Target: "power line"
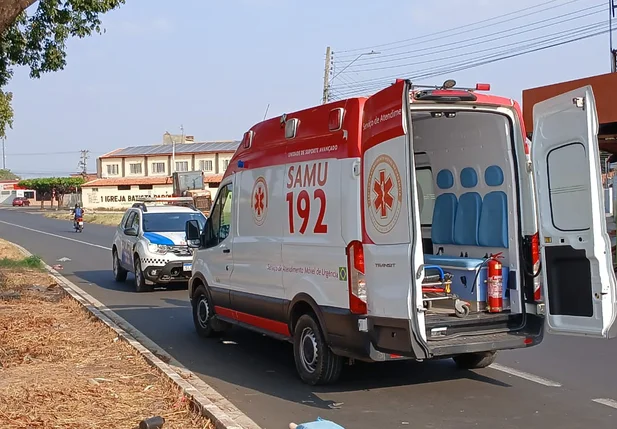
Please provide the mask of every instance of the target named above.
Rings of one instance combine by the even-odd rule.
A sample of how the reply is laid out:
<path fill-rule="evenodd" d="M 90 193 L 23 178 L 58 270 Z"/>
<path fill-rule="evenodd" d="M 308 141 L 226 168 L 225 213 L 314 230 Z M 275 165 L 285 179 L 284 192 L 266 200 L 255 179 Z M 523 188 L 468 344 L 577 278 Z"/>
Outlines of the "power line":
<path fill-rule="evenodd" d="M 427 63 L 434 63 L 442 61 L 450 61 L 454 58 L 468 57 L 476 54 L 480 52 L 492 51 L 499 48 L 506 48 L 512 46 L 519 46 L 517 47 L 504 50 L 490 55 L 477 58 L 472 58 L 471 61 L 483 60 L 483 59 L 499 57 L 501 55 L 508 54 L 531 48 L 537 47 L 547 43 L 561 41 L 566 37 L 579 35 L 583 32 L 587 32 L 592 31 L 605 25 L 603 22 L 593 24 L 569 30 L 549 34 L 545 36 L 528 39 L 520 42 L 503 45 L 480 51 L 469 52 L 452 56 L 438 60 L 431 60 L 418 62 L 412 65 Z M 401 73 L 395 75 L 385 76 L 375 78 L 362 80 L 357 83 L 361 86 L 374 86 L 374 84 L 382 85 L 384 80 L 393 79 L 400 77 Z M 434 70 L 444 65 L 440 65 L 421 70 L 419 71 Z M 407 71 L 402 74 L 409 75 L 410 71 Z M 526 42 L 532 42 L 525 45 L 520 44 Z M 446 67 L 452 67 L 449 63 Z M 417 73 L 417 71 L 412 71 L 411 73 Z M 547 40 L 539 40 L 545 38 Z"/>
<path fill-rule="evenodd" d="M 520 52 L 503 55 L 499 57 L 491 56 L 484 57 L 485 59 L 479 58 L 474 62 L 470 62 L 453 67 L 447 68 L 444 67 L 440 69 L 436 68 L 423 74 L 415 74 L 412 79 L 418 79 L 429 78 L 464 70 L 520 56 L 535 52 L 560 46 L 605 34 L 609 32 L 609 28 L 603 30 L 573 38 L 563 41 L 544 46 L 537 47 Z M 382 83 L 375 82 L 371 84 L 367 84 L 360 88 L 357 88 L 351 91 L 338 92 L 343 98 L 351 96 L 351 94 L 364 91 L 367 92 L 372 89 L 374 90 L 382 87 L 386 84 L 391 81 L 386 78 L 382 78 Z"/>
<path fill-rule="evenodd" d="M 383 47 L 403 43 L 420 40 L 429 37 L 438 35 L 465 28 L 467 28 L 486 23 L 501 18 L 509 17 L 518 13 L 531 10 L 557 2 L 558 0 L 551 0 L 542 4 L 531 6 L 504 14 L 456 27 L 431 33 L 424 35 L 397 41 L 380 44 L 366 47 L 338 51 L 334 53 L 348 53 L 380 48 L 381 51 L 386 51 L 401 48 L 387 48 L 383 49 Z M 488 25 L 482 27 L 485 28 L 497 25 L 505 22 L 509 22 L 542 12 L 562 7 L 582 0 L 571 0 L 564 3 L 529 13 L 513 18 L 506 20 L 504 20 Z M 463 32 L 441 36 L 440 39 L 470 32 L 476 30 L 467 30 Z M 437 40 L 438 39 L 433 39 L 430 41 Z M 346 55 L 351 57 L 351 54 Z"/>
<path fill-rule="evenodd" d="M 70 155 L 79 154 L 83 151 L 66 151 L 50 152 L 28 153 L 11 153 L 6 155 L 9 156 L 13 156 L 11 157 L 18 156 L 40 156 L 63 155 Z M 106 152 L 92 152 L 88 151 L 89 153 L 94 154 L 103 154 Z"/>
<path fill-rule="evenodd" d="M 457 41 L 456 49 L 474 46 L 500 40 L 554 26 L 586 17 L 604 13 L 604 5 L 600 4 L 595 6 L 586 8 L 565 14 L 527 24 L 519 27 L 515 27 L 493 33 Z M 385 56 L 380 56 L 378 60 L 350 66 L 349 68 L 357 72 L 379 70 L 381 68 L 375 68 L 359 69 L 358 67 L 394 62 L 413 58 L 417 58 L 417 54 L 422 52 L 431 51 L 437 48 L 447 48 L 428 53 L 428 55 L 451 51 L 453 47 L 454 43 L 448 43 L 425 48 L 415 49 L 412 51 L 414 55 L 400 58 L 382 60 Z M 546 24 L 546 22 L 556 20 L 592 9 L 598 9 L 597 11 Z M 457 45 L 461 43 L 480 40 L 478 43 L 470 43 L 463 45 Z M 514 31 L 518 32 L 514 35 L 502 35 L 505 33 L 509 33 Z M 392 54 L 389 56 L 407 54 L 411 52 L 402 52 L 404 53 Z M 539 24 L 545 24 L 534 28 L 526 28 Z M 488 39 L 484 39 L 490 36 L 501 35 L 501 36 Z M 393 68 L 406 65 L 393 65 L 388 68 Z M 528 29 L 521 31 L 524 28 Z"/>
<path fill-rule="evenodd" d="M 519 49 L 524 49 L 532 46 L 536 46 L 545 43 L 559 40 L 566 36 L 575 35 L 579 35 L 583 32 L 588 31 L 593 31 L 606 25 L 606 21 L 601 21 L 595 23 L 567 30 L 559 31 L 542 36 L 530 38 L 520 41 L 469 52 L 459 54 L 451 55 L 445 58 L 437 59 L 428 59 L 411 63 L 394 66 L 387 66 L 379 68 L 375 68 L 370 70 L 380 70 L 396 68 L 409 67 L 430 63 L 436 63 L 446 61 L 452 61 L 453 59 L 462 58 L 484 52 L 495 51 L 499 49 L 519 46 Z M 383 81 L 384 77 L 368 79 L 357 82 L 359 84 L 367 83 L 371 81 Z M 427 55 L 432 55 L 438 53 L 447 51 L 439 51 Z M 509 48 L 506 53 L 512 52 Z M 531 42 L 532 44 L 522 45 Z M 502 54 L 503 52 L 498 53 L 498 55 Z M 451 50 L 447 50 L 449 53 Z"/>

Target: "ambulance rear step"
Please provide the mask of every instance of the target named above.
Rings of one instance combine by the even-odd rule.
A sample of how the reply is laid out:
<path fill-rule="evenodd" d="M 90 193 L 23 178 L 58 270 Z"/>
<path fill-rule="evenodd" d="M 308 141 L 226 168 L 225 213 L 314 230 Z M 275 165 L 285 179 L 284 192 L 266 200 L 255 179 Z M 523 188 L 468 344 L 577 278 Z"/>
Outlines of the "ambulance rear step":
<path fill-rule="evenodd" d="M 537 339 L 529 336 L 524 333 L 506 332 L 501 333 L 474 335 L 464 335 L 437 341 L 429 341 L 429 345 L 431 354 L 436 357 L 441 356 L 446 357 L 466 353 L 472 353 L 508 349 L 512 349 L 530 346 L 536 343 Z"/>

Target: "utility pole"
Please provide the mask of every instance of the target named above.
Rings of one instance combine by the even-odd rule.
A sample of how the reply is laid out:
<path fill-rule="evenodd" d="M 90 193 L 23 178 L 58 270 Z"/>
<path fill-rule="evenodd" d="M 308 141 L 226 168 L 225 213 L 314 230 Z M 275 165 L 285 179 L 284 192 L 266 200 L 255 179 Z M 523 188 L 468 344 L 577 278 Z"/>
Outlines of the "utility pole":
<path fill-rule="evenodd" d="M 84 178 L 85 179 L 87 175 L 87 161 L 89 157 L 89 150 L 81 150 L 80 153 L 81 153 L 80 157 L 79 168 L 81 169 L 81 173 Z"/>
<path fill-rule="evenodd" d="M 330 81 L 329 77 L 331 65 L 331 48 L 329 45 L 326 50 L 326 54 L 324 74 L 323 92 L 323 96 L 322 103 L 324 104 L 328 103 L 329 99 L 329 91 Z"/>
<path fill-rule="evenodd" d="M 3 165 L 3 169 L 6 170 L 6 161 L 5 144 L 5 139 L 3 136 L 2 141 L 2 153 Z"/>
<path fill-rule="evenodd" d="M 613 18 L 615 18 L 615 12 L 617 8 L 617 5 L 615 5 L 615 0 L 609 0 L 609 43 L 611 59 L 611 72 L 613 73 L 617 72 L 617 51 L 613 47 L 613 35 L 612 26 Z"/>

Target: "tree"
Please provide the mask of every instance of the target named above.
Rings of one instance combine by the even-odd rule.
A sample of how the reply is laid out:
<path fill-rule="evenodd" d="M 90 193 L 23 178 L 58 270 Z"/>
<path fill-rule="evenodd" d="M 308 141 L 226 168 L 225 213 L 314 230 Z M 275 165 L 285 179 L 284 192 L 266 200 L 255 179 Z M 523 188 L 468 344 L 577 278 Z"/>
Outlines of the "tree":
<path fill-rule="evenodd" d="M 59 203 L 59 206 L 63 205 L 64 194 L 77 192 L 81 186 L 86 182 L 82 177 L 54 177 L 52 178 L 47 178 L 25 179 L 18 182 L 18 186 L 34 190 L 42 197 L 50 196 L 55 192 L 56 199 Z M 41 208 L 44 204 L 44 198 L 41 198 Z M 53 198 L 52 200 L 52 207 L 53 205 Z"/>
<path fill-rule="evenodd" d="M 20 177 L 13 173 L 8 169 L 0 169 L 0 180 L 18 180 L 19 178 Z"/>
<path fill-rule="evenodd" d="M 94 33 L 102 33 L 100 15 L 116 8 L 125 3 L 125 0 L 39 0 L 34 12 L 29 16 L 26 10 L 37 0 L 0 0 L 0 138 L 6 135 L 7 128 L 12 128 L 13 120 L 13 111 L 11 106 L 12 94 L 3 90 L 13 74 L 13 68 L 17 66 L 29 67 L 31 78 L 39 78 L 42 73 L 63 70 L 66 64 L 65 42 L 71 37 L 83 38 Z"/>

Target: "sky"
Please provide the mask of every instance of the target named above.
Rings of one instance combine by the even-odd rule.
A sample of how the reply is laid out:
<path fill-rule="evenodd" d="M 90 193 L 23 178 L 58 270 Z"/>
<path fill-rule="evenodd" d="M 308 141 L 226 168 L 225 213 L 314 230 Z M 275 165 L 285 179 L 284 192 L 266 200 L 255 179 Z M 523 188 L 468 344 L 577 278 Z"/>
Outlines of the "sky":
<path fill-rule="evenodd" d="M 101 17 L 106 34 L 68 41 L 67 67 L 63 71 L 47 74 L 36 80 L 29 79 L 27 69 L 18 69 L 7 89 L 14 93 L 15 125 L 6 135 L 6 167 L 23 177 L 61 176 L 78 171 L 79 150 L 90 150 L 89 171 L 95 171 L 96 157 L 117 148 L 161 143 L 164 132 L 179 134 L 181 126 L 198 141 L 240 140 L 244 132 L 266 115 L 270 117 L 320 104 L 322 96 L 326 46 L 334 51 L 331 91 L 333 98 L 366 95 L 388 85 L 396 76 L 410 78 L 417 84 L 439 84 L 451 77 L 461 86 L 473 86 L 478 82 L 491 83 L 491 92 L 521 101 L 523 89 L 610 72 L 609 36 L 607 34 L 463 70 L 455 70 L 487 60 L 499 58 L 608 29 L 608 0 L 432 0 L 310 0 L 224 0 L 126 0 L 126 5 Z"/>

